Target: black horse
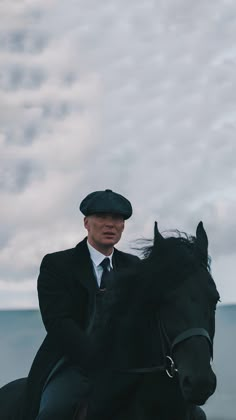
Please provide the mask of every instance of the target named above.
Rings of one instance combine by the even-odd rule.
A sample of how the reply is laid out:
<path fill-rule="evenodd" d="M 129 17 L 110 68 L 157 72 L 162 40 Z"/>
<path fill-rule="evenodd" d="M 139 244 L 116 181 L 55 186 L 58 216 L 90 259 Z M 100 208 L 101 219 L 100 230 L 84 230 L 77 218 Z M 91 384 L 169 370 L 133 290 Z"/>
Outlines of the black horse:
<path fill-rule="evenodd" d="M 201 221 L 197 227 L 196 238 L 178 234 L 164 239 L 155 224 L 154 246 L 144 248 L 144 258 L 133 272 L 123 273 L 118 279 L 114 277 L 111 287 L 107 290 L 98 307 L 90 333 L 93 344 L 93 351 L 89 373 L 92 385 L 88 408 L 75 414 L 75 419 L 102 420 L 197 420 L 206 418 L 203 411 L 195 406 L 202 405 L 215 392 L 216 378 L 211 367 L 211 360 L 213 356 L 213 341 L 215 329 L 215 311 L 219 296 L 215 284 L 209 271 L 208 258 L 208 239 Z M 0 390 L 0 419 L 5 420 L 19 419 L 19 409 L 25 381 L 21 379 L 7 385 Z M 12 405 L 13 400 L 19 404 Z"/>

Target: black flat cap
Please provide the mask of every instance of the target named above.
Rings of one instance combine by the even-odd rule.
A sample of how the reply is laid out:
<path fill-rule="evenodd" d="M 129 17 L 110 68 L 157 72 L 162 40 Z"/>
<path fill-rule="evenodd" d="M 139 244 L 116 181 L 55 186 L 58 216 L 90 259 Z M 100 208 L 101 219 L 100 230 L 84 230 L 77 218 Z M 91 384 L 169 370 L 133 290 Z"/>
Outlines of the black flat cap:
<path fill-rule="evenodd" d="M 83 200 L 80 205 L 80 209 L 83 214 L 87 216 L 98 213 L 105 213 L 116 214 L 123 215 L 124 219 L 128 219 L 132 214 L 132 207 L 130 202 L 126 198 L 119 194 L 114 192 L 109 189 L 104 190 L 106 191 L 96 191 L 91 193 L 87 196 Z"/>

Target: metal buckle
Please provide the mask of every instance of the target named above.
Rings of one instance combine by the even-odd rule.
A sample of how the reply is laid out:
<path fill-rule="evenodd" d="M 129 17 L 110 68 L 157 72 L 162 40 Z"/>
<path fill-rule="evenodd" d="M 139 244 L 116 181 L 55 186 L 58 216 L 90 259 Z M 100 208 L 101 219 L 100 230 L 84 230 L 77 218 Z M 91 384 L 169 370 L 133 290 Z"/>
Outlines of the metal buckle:
<path fill-rule="evenodd" d="M 168 364 L 166 369 L 167 370 L 165 370 L 169 378 L 174 378 L 174 377 L 178 371 L 179 370 L 175 367 L 175 363 L 174 361 L 170 356 L 166 356 L 167 361 L 168 359 L 169 367 Z"/>

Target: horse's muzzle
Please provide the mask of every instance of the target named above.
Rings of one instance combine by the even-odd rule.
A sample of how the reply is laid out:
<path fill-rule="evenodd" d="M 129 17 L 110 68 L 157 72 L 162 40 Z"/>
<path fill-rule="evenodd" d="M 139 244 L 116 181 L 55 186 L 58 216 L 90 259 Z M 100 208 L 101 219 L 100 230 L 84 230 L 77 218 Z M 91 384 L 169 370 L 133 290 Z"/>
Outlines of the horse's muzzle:
<path fill-rule="evenodd" d="M 180 383 L 183 395 L 186 400 L 197 405 L 204 405 L 207 400 L 214 392 L 216 388 L 216 376 L 210 367 L 208 374 L 204 373 L 205 374 L 191 375 L 192 374 L 185 375 L 180 379 Z"/>

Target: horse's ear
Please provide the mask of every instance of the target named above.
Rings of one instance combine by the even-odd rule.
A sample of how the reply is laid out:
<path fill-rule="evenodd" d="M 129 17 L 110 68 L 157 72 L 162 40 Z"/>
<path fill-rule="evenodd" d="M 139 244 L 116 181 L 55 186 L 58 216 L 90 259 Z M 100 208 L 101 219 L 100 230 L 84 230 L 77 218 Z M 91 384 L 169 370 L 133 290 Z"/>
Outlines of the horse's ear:
<path fill-rule="evenodd" d="M 159 231 L 158 229 L 158 225 L 156 221 L 155 220 L 154 229 L 154 247 L 159 246 L 164 242 L 164 238 L 163 237 Z"/>
<path fill-rule="evenodd" d="M 208 253 L 208 238 L 205 229 L 204 229 L 202 221 L 200 221 L 197 227 L 196 232 L 196 240 L 197 238 L 196 244 L 203 258 L 204 257 L 206 260 L 207 263 Z"/>

